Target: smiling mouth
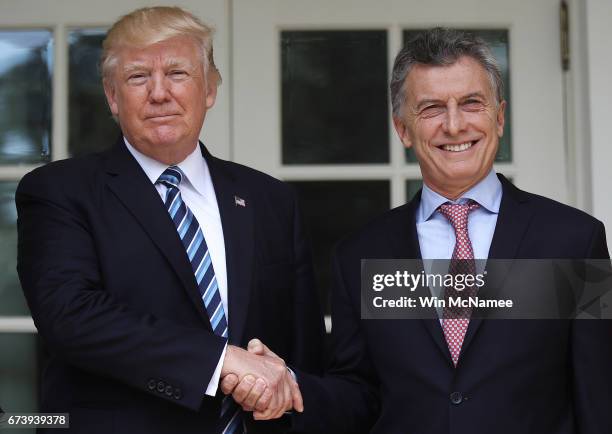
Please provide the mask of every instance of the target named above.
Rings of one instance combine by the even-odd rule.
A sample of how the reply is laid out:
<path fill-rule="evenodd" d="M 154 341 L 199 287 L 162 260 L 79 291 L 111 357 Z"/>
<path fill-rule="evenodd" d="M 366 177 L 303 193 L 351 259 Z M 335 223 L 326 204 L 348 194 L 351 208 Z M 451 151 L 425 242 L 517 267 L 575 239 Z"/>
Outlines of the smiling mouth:
<path fill-rule="evenodd" d="M 473 140 L 475 141 L 470 141 L 458 144 L 445 144 L 438 146 L 438 148 L 451 152 L 461 152 L 465 151 L 469 149 L 479 141 L 477 140 Z"/>

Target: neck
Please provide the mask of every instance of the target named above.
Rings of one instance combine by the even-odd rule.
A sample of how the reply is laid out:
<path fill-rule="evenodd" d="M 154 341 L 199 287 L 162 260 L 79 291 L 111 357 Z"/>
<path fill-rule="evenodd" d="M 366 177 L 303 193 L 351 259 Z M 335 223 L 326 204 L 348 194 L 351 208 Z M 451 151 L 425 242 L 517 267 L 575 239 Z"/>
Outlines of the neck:
<path fill-rule="evenodd" d="M 177 165 L 183 161 L 192 153 L 194 149 L 183 148 L 181 149 L 176 149 L 168 150 L 168 152 L 161 152 L 157 154 L 154 158 L 159 161 L 167 165 L 172 166 Z"/>
<path fill-rule="evenodd" d="M 452 183 L 441 185 L 437 185 L 433 183 L 426 179 L 423 180 L 424 182 L 430 189 L 451 201 L 455 201 L 480 182 L 487 176 L 489 172 L 488 171 L 485 175 L 475 180 L 473 180 L 467 183 L 457 184 L 459 183 Z"/>

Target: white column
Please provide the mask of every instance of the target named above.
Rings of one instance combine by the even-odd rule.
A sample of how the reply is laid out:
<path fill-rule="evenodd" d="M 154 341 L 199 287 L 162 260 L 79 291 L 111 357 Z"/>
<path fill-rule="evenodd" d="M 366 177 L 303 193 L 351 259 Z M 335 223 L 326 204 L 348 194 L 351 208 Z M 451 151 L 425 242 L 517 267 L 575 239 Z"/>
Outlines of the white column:
<path fill-rule="evenodd" d="M 593 212 L 594 216 L 603 221 L 608 233 L 608 247 L 611 248 L 612 230 L 612 136 L 609 131 L 612 124 L 612 49 L 610 44 L 612 40 L 612 27 L 609 22 L 612 15 L 612 2 L 608 0 L 586 0 L 586 30 L 588 53 L 588 87 L 590 118 L 591 152 Z"/>

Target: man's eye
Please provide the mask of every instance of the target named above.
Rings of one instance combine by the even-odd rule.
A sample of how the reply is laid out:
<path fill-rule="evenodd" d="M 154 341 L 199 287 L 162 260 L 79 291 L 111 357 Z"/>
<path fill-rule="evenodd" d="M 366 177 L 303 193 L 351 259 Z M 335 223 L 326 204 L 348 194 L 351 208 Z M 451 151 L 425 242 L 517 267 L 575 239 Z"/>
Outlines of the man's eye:
<path fill-rule="evenodd" d="M 469 100 L 464 101 L 462 105 L 465 108 L 469 110 L 470 109 L 480 109 L 483 105 L 483 104 L 480 100 L 472 99 L 467 99 Z"/>
<path fill-rule="evenodd" d="M 176 71 L 171 71 L 170 74 L 172 77 L 177 78 L 185 77 L 187 75 L 186 71 L 180 70 L 174 70 Z"/>
<path fill-rule="evenodd" d="M 138 83 L 143 82 L 146 78 L 145 74 L 141 73 L 135 73 L 130 75 L 129 74 L 128 81 L 131 83 Z"/>
<path fill-rule="evenodd" d="M 444 107 L 440 105 L 436 104 L 432 105 L 430 105 L 423 108 L 421 112 L 422 116 L 428 117 L 435 116 L 441 113 L 444 109 Z"/>

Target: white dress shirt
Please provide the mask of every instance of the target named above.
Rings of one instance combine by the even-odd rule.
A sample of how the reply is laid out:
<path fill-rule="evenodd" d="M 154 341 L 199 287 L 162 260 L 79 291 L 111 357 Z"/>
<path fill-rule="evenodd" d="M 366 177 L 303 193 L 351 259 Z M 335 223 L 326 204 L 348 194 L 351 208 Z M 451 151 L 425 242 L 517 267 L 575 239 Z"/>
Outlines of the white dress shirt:
<path fill-rule="evenodd" d="M 177 165 L 185 175 L 180 184 L 179 188 L 183 200 L 192 212 L 199 223 L 206 241 L 210 254 L 226 319 L 228 319 L 228 299 L 225 248 L 221 219 L 214 188 L 207 163 L 202 154 L 199 145 L 196 145 L 194 151 Z M 164 185 L 156 182 L 159 177 L 169 166 L 143 154 L 134 148 L 124 136 L 124 141 L 129 151 L 134 157 L 158 192 L 162 201 L 165 201 L 168 188 Z M 227 347 L 227 343 L 205 392 L 206 395 L 215 396 L 218 386 L 222 365 Z"/>

